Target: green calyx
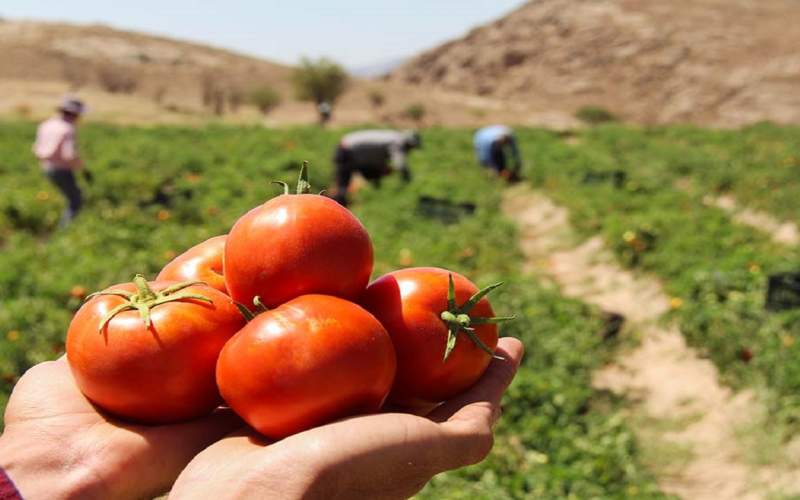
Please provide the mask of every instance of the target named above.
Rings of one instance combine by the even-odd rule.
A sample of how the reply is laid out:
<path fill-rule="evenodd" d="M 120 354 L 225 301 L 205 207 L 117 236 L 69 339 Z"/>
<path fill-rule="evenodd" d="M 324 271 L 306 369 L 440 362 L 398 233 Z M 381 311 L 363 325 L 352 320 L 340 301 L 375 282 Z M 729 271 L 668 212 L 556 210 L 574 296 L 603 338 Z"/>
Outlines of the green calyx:
<path fill-rule="evenodd" d="M 252 321 L 259 313 L 265 312 L 269 310 L 263 303 L 260 298 L 260 296 L 255 296 L 253 300 L 253 304 L 255 309 L 255 313 L 249 309 L 243 304 L 239 302 L 234 301 L 235 306 L 237 307 L 247 322 Z"/>
<path fill-rule="evenodd" d="M 303 161 L 301 166 L 295 194 L 309 194 L 311 191 L 311 186 L 308 180 L 308 161 Z M 290 187 L 286 182 L 278 181 L 273 181 L 273 184 L 281 185 L 283 187 L 285 196 L 290 194 Z"/>
<path fill-rule="evenodd" d="M 199 281 L 190 281 L 178 283 L 158 291 L 151 289 L 146 279 L 140 273 L 132 279 L 137 288 L 137 293 L 120 290 L 116 290 L 105 292 L 98 292 L 88 295 L 86 300 L 96 296 L 108 295 L 122 297 L 125 301 L 108 312 L 99 326 L 98 331 L 102 332 L 110 321 L 119 313 L 129 310 L 138 310 L 146 328 L 151 328 L 151 318 L 150 313 L 153 308 L 166 303 L 188 299 L 198 300 L 209 303 L 213 303 L 212 299 L 201 295 L 181 291 L 190 286 L 206 283 Z"/>
<path fill-rule="evenodd" d="M 454 278 L 449 273 L 449 281 L 447 303 L 447 310 L 443 311 L 440 316 L 448 328 L 448 336 L 443 361 L 447 360 L 455 347 L 459 333 L 463 333 L 482 350 L 494 358 L 504 359 L 495 355 L 493 351 L 481 341 L 475 332 L 474 326 L 483 324 L 498 323 L 515 319 L 515 316 L 501 317 L 473 317 L 468 314 L 481 299 L 503 284 L 502 282 L 490 285 L 478 291 L 460 306 L 456 305 Z"/>

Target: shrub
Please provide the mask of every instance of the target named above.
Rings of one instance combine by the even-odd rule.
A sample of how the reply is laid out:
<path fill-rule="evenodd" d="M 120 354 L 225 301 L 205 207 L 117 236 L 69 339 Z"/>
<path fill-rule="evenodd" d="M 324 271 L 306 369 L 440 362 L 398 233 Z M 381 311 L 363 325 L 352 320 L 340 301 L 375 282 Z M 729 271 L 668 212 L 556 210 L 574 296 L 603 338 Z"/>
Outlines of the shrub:
<path fill-rule="evenodd" d="M 281 103 L 281 96 L 276 90 L 269 86 L 263 86 L 253 90 L 250 94 L 249 99 L 250 103 L 256 107 L 262 114 L 266 115 Z"/>
<path fill-rule="evenodd" d="M 582 106 L 575 114 L 576 118 L 586 123 L 591 125 L 608 122 L 618 121 L 616 116 L 604 108 L 597 106 Z"/>

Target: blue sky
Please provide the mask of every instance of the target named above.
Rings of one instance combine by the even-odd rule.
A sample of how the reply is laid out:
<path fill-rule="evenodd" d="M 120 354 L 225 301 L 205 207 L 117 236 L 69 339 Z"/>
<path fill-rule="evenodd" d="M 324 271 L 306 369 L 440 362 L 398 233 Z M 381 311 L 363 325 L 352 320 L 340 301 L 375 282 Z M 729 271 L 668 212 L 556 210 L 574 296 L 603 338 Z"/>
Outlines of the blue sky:
<path fill-rule="evenodd" d="M 148 0 L 130 1 L 96 0 L 3 0 L 0 4 L 0 17 L 56 20 L 85 23 L 100 22 L 117 27 L 205 42 L 287 63 L 295 63 L 302 55 L 331 57 L 350 67 L 380 62 L 411 54 L 463 33 L 472 27 L 500 16 L 524 2 L 520 0 L 402 0 L 390 2 L 373 0 L 339 0 L 333 1 L 311 0 L 228 0 L 224 2 L 207 2 L 200 0 Z"/>

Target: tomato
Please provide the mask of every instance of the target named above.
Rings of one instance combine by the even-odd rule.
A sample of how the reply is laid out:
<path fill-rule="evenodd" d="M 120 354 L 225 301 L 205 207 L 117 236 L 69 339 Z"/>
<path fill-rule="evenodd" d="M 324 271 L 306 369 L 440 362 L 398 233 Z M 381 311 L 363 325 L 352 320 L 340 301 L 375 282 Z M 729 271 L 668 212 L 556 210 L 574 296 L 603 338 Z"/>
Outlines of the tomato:
<path fill-rule="evenodd" d="M 224 272 L 227 288 L 234 300 L 249 306 L 257 295 L 267 307 L 274 307 L 303 294 L 324 294 L 355 300 L 368 284 L 373 264 L 373 248 L 367 231 L 353 214 L 333 200 L 324 196 L 308 194 L 284 194 L 270 200 L 241 217 L 234 225 L 227 239 L 224 255 Z M 298 192 L 307 193 L 308 187 L 303 168 Z"/>
<path fill-rule="evenodd" d="M 173 280 L 178 281 L 201 281 L 218 290 L 227 293 L 223 272 L 223 257 L 226 235 L 211 238 L 191 248 L 175 258 L 164 267 L 156 278 L 157 281 Z"/>
<path fill-rule="evenodd" d="M 396 405 L 408 407 L 423 407 L 446 400 L 464 391 L 476 382 L 487 368 L 498 341 L 497 322 L 511 318 L 495 318 L 489 301 L 482 297 L 498 285 L 493 285 L 479 292 L 478 288 L 464 276 L 442 269 L 429 267 L 403 269 L 386 274 L 369 285 L 359 302 L 387 328 L 397 352 L 397 375 L 389 400 Z M 454 300 L 451 304 L 449 300 L 449 276 L 452 276 Z M 466 304 L 471 297 L 480 298 L 473 306 Z"/>
<path fill-rule="evenodd" d="M 336 297 L 321 295 L 305 295 L 292 300 L 275 309 L 259 314 L 227 343 L 220 354 L 217 366 L 217 380 L 222 396 L 234 411 L 259 432 L 271 438 L 281 438 L 333 420 L 351 415 L 378 411 L 390 390 L 395 373 L 396 362 L 394 349 L 386 331 L 379 321 L 357 304 Z"/>
<path fill-rule="evenodd" d="M 246 322 L 229 296 L 208 286 L 159 281 L 148 283 L 140 275 L 131 283 L 115 285 L 93 296 L 78 310 L 69 327 L 66 343 L 67 358 L 79 388 L 95 405 L 116 416 L 141 423 L 166 423 L 186 420 L 208 414 L 222 402 L 215 381 L 215 367 L 218 355 L 223 346 Z"/>

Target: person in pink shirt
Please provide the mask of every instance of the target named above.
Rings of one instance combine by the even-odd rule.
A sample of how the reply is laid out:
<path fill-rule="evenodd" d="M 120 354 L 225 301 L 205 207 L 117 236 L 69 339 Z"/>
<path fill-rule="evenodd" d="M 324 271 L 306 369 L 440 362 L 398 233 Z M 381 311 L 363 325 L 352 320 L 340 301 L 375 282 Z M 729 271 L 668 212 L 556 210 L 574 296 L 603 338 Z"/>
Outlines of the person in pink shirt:
<path fill-rule="evenodd" d="M 83 169 L 83 163 L 79 155 L 76 134 L 77 123 L 86 108 L 80 100 L 72 98 L 65 98 L 58 109 L 59 114 L 41 123 L 38 128 L 35 142 L 33 146 L 33 152 L 40 161 L 43 170 L 52 183 L 60 190 L 67 200 L 67 206 L 61 217 L 61 227 L 66 226 L 73 220 L 80 210 L 82 205 L 82 194 L 75 177 L 75 171 Z"/>

